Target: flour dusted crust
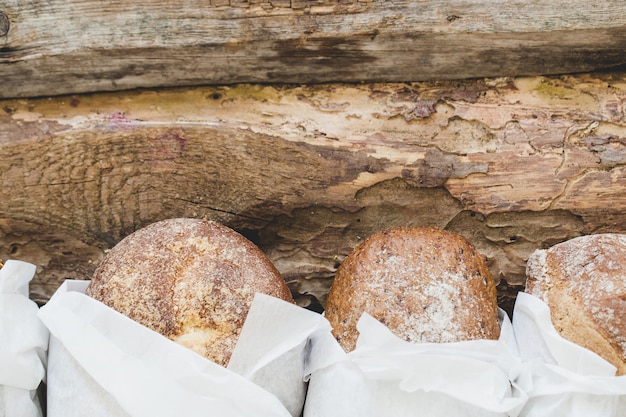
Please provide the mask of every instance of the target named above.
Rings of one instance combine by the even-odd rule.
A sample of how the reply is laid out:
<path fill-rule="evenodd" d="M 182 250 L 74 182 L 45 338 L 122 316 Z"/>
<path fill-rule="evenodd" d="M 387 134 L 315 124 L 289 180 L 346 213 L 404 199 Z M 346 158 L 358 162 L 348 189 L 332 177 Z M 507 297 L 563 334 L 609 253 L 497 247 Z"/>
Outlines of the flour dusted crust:
<path fill-rule="evenodd" d="M 556 245 L 546 250 L 536 250 L 528 259 L 526 271 L 527 279 L 525 291 L 543 300 L 550 308 L 553 325 L 563 337 L 596 353 L 617 367 L 617 375 L 626 375 L 626 235 L 616 234 L 598 234 L 578 237 Z"/>
<path fill-rule="evenodd" d="M 152 224 L 126 237 L 113 248 L 96 270 L 86 293 L 128 317 L 223 366 L 227 365 L 256 291 L 292 302 L 291 293 L 279 273 L 258 247 L 236 232 L 215 222 L 196 219 L 170 219 Z"/>
<path fill-rule="evenodd" d="M 367 312 L 387 326 L 397 336 L 409 342 L 451 342 L 476 339 L 497 339 L 500 333 L 495 282 L 487 267 L 484 259 L 466 239 L 457 234 L 432 227 L 405 227 L 385 230 L 374 234 L 358 245 L 339 267 L 327 299 L 325 315 L 333 327 L 333 333 L 346 352 L 354 349 L 358 335 L 356 324 L 363 312 Z"/>

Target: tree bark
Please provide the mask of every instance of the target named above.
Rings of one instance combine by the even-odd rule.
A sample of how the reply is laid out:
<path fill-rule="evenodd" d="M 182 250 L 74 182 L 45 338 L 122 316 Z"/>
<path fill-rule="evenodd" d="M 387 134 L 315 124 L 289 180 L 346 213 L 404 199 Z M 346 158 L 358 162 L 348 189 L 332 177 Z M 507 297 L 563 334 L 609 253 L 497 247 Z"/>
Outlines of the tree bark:
<path fill-rule="evenodd" d="M 506 78 L 424 83 L 293 86 L 240 85 L 140 91 L 0 101 L 0 257 L 21 259 L 38 264 L 38 274 L 31 286 L 32 298 L 43 304 L 65 278 L 89 279 L 99 261 L 121 238 L 150 223 L 169 217 L 202 217 L 217 220 L 243 233 L 259 246 L 278 267 L 301 305 L 321 309 L 337 266 L 354 246 L 376 230 L 399 225 L 435 225 L 464 235 L 483 253 L 499 282 L 500 304 L 508 309 L 525 282 L 525 261 L 530 252 L 585 233 L 626 232 L 626 74 L 620 73 L 552 77 Z"/>
<path fill-rule="evenodd" d="M 83 0 L 58 0 L 53 2 L 6 0 L 0 6 L 0 98 L 41 96 L 150 87 L 248 83 L 398 82 L 489 77 L 578 73 L 626 64 L 626 3 L 622 0 L 493 1 L 479 0 L 247 0 L 179 1 L 145 0 L 126 2 Z"/>

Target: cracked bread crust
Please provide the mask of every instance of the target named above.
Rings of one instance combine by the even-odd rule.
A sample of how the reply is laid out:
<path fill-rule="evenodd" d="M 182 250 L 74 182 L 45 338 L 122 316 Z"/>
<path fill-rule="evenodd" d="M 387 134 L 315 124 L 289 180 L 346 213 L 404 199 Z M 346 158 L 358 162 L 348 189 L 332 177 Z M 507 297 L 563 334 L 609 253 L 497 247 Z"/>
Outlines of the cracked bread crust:
<path fill-rule="evenodd" d="M 157 222 L 135 232 L 118 243 L 108 254 L 96 270 L 85 293 L 145 326 L 223 366 L 227 365 L 255 294 L 261 292 L 293 303 L 292 295 L 281 275 L 258 247 L 230 228 L 211 221 L 180 218 Z"/>
<path fill-rule="evenodd" d="M 402 227 L 382 231 L 372 235 L 355 248 L 339 267 L 327 299 L 325 315 L 333 327 L 333 333 L 345 351 L 349 352 L 355 348 L 358 332 L 355 326 L 362 313 L 366 312 L 384 324 L 397 336 L 409 342 L 452 342 L 476 339 L 498 339 L 500 332 L 495 282 L 487 267 L 485 260 L 465 238 L 457 234 L 432 227 Z"/>
<path fill-rule="evenodd" d="M 538 250 L 532 253 L 528 260 L 526 271 L 527 279 L 525 292 L 543 300 L 550 308 L 553 325 L 561 336 L 594 352 L 617 367 L 617 375 L 626 375 L 626 235 L 608 233 L 582 236 L 557 244 L 546 250 Z"/>

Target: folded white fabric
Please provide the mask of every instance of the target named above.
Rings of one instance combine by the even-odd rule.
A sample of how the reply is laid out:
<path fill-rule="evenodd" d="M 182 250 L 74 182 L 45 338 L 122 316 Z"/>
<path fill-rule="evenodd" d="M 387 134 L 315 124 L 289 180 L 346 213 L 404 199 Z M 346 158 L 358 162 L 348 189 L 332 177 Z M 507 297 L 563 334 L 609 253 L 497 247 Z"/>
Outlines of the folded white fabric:
<path fill-rule="evenodd" d="M 305 364 L 309 361 L 311 345 L 321 346 L 322 341 L 330 332 L 330 323 L 319 314 L 264 294 L 257 294 L 252 305 L 228 366 L 229 369 L 262 387 L 276 396 L 294 417 L 301 417 L 307 390 L 305 379 Z"/>
<path fill-rule="evenodd" d="M 305 407 L 305 417 L 327 417 L 338 415 L 345 417 L 375 417 L 386 415 L 397 417 L 490 416 L 517 416 L 527 398 L 523 386 L 528 380 L 516 349 L 510 321 L 505 313 L 501 310 L 502 328 L 500 340 L 484 340 L 450 343 L 429 343 L 415 344 L 399 339 L 385 326 L 367 314 L 363 315 L 358 323 L 359 337 L 355 350 L 338 358 L 334 363 L 312 369 L 308 395 Z"/>
<path fill-rule="evenodd" d="M 593 352 L 562 338 L 551 323 L 549 307 L 541 300 L 524 292 L 518 294 L 513 314 L 513 326 L 521 357 L 531 372 L 532 386 L 528 393 L 529 399 L 520 415 L 526 417 L 623 417 L 626 413 L 626 376 L 615 376 L 615 367 Z"/>
<path fill-rule="evenodd" d="M 220 366 L 141 325 L 84 294 L 88 281 L 66 281 L 39 313 L 51 334 L 48 379 L 48 417 L 98 416 L 169 417 L 176 415 L 195 416 L 247 417 L 253 415 L 288 417 L 300 414 L 304 401 L 303 364 L 309 335 L 323 322 L 318 315 L 272 297 L 257 295 L 241 335 L 242 347 L 237 347 L 231 360 L 231 370 Z M 272 328 L 264 325 L 260 333 L 254 324 L 255 319 L 260 323 L 273 322 Z M 253 338 L 257 338 L 257 352 L 249 346 Z M 292 323 L 281 323 L 279 317 L 289 318 Z M 255 353 L 254 359 L 249 357 L 246 351 Z M 280 401 L 285 398 L 292 399 L 289 404 Z M 264 313 L 265 317 L 255 318 L 257 313 Z M 291 326 L 291 330 L 285 330 L 283 324 Z M 260 385 L 269 381 L 265 388 Z"/>
<path fill-rule="evenodd" d="M 41 405 L 36 390 L 45 379 L 46 355 L 48 344 L 48 332 L 37 316 L 39 308 L 28 296 L 29 283 L 35 275 L 36 266 L 22 261 L 8 260 L 0 271 L 0 417 L 37 417 L 42 415 Z"/>

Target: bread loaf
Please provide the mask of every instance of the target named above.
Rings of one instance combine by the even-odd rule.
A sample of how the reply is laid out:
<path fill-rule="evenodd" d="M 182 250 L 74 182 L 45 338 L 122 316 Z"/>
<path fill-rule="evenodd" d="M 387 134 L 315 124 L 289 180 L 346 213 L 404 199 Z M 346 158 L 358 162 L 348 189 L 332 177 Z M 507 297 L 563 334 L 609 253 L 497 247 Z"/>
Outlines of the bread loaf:
<path fill-rule="evenodd" d="M 553 246 L 546 250 L 538 250 L 532 253 L 528 260 L 526 271 L 527 279 L 525 291 L 543 300 L 550 308 L 553 325 L 561 336 L 594 352 L 617 367 L 617 375 L 626 375 L 626 235 L 614 234 L 597 234 L 578 237 Z"/>
<path fill-rule="evenodd" d="M 342 263 L 338 269 L 327 299 L 325 315 L 333 327 L 333 333 L 346 352 L 354 349 L 358 335 L 356 324 L 362 313 L 366 312 L 384 324 L 397 336 L 409 342 L 451 342 L 475 339 L 497 339 L 500 333 L 495 282 L 487 267 L 485 260 L 466 239 L 457 234 L 432 227 L 405 227 L 390 229 L 373 234 L 356 247 Z"/>
<path fill-rule="evenodd" d="M 293 303 L 291 293 L 277 270 L 257 247 L 237 232 L 215 222 L 195 219 L 169 219 L 152 224 L 126 237 L 111 250 L 95 271 L 86 293 L 128 317 L 221 365 L 226 367 L 255 294 L 261 292 Z"/>

